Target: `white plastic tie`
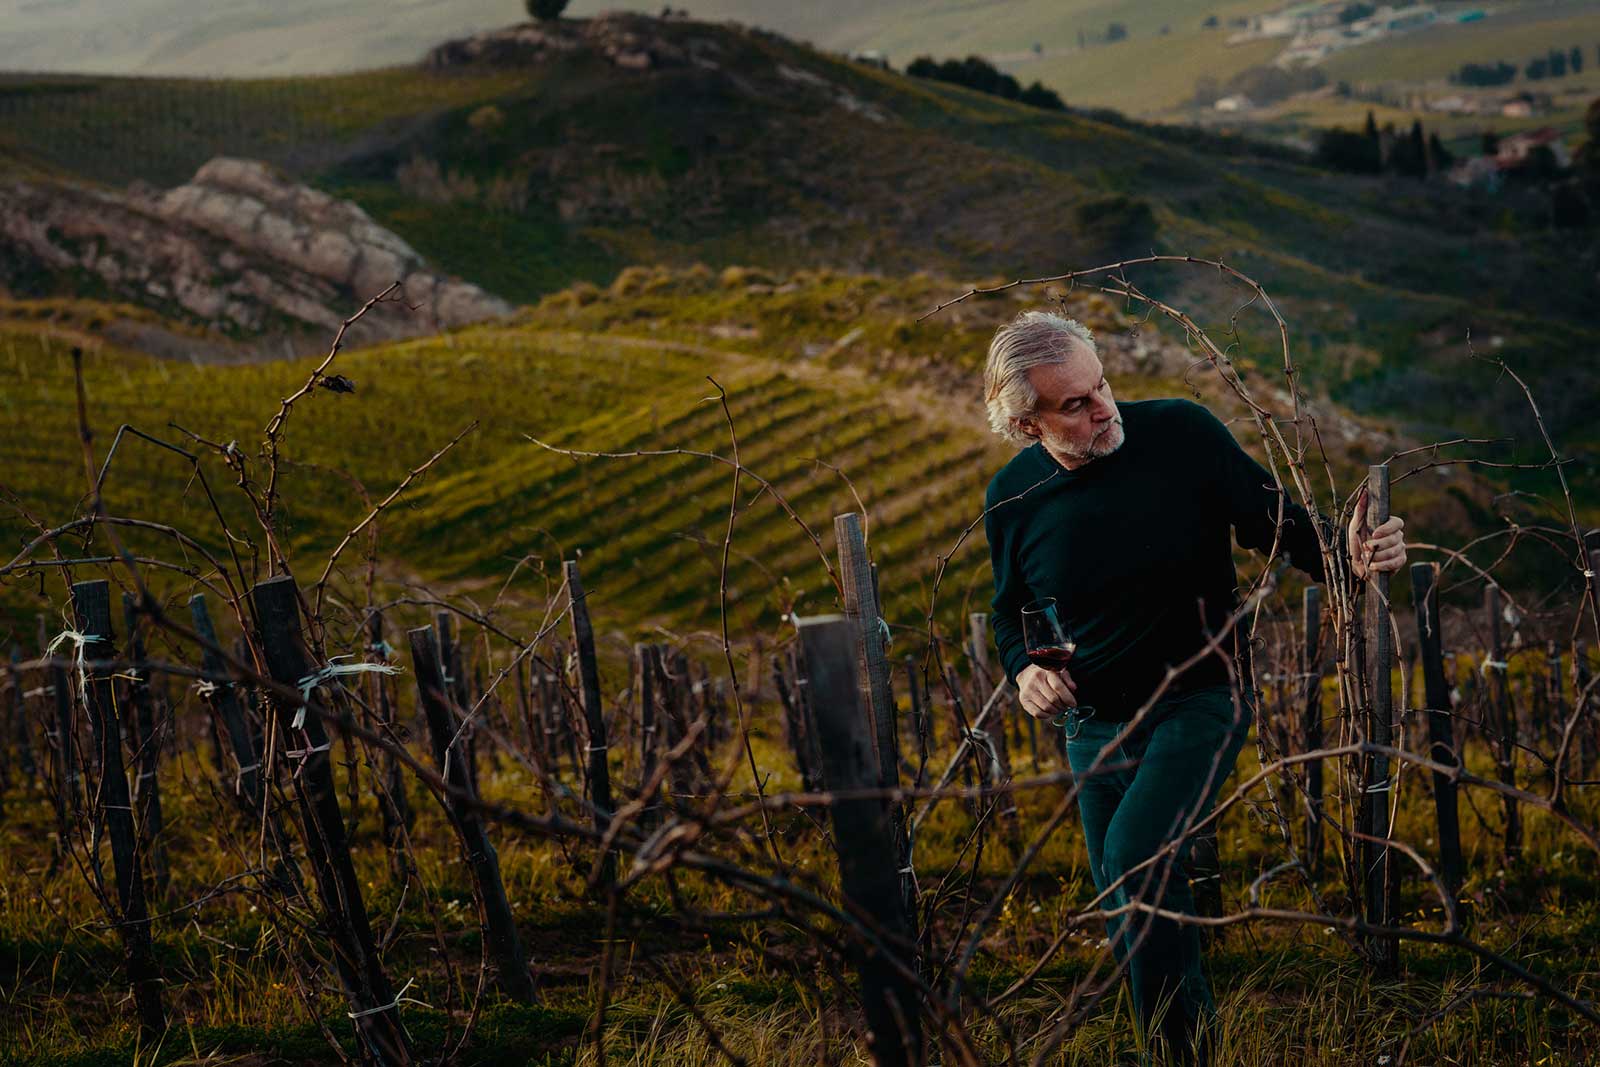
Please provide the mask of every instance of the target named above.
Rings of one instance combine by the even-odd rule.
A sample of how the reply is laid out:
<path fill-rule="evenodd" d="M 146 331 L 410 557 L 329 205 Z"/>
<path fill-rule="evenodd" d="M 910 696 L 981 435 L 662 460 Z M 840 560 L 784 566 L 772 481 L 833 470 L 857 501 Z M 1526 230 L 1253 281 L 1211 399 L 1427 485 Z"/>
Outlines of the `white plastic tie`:
<path fill-rule="evenodd" d="M 291 728 L 299 730 L 303 727 L 311 690 L 321 683 L 338 677 L 363 673 L 397 674 L 400 670 L 399 666 L 383 663 L 364 662 L 354 663 L 336 663 L 335 660 L 350 659 L 350 654 L 332 657 L 327 665 L 300 679 L 297 684 L 302 702 L 291 723 Z"/>
<path fill-rule="evenodd" d="M 380 639 L 378 642 L 370 643 L 367 647 L 368 651 L 379 655 L 386 659 L 392 658 L 395 649 L 385 641 Z"/>
<path fill-rule="evenodd" d="M 71 641 L 76 645 L 75 659 L 81 690 L 87 699 L 88 688 L 84 658 L 86 644 L 102 639 L 99 635 L 82 633 L 68 627 L 50 641 L 46 649 L 46 654 L 49 658 L 54 656 L 57 648 L 65 641 Z"/>
<path fill-rule="evenodd" d="M 386 1004 L 356 1012 L 347 1012 L 347 1016 L 352 1019 L 358 1019 L 397 1009 L 401 1003 L 410 1003 L 432 1008 L 431 1006 L 422 1001 L 415 998 L 410 998 L 404 995 L 414 983 L 414 978 L 407 980 L 393 1001 Z"/>
<path fill-rule="evenodd" d="M 329 751 L 331 747 L 331 740 L 322 744 L 302 749 L 286 749 L 283 754 L 286 758 L 303 760 L 315 753 Z"/>
<path fill-rule="evenodd" d="M 1369 794 L 1387 792 L 1391 789 L 1392 781 L 1387 778 L 1380 783 L 1366 787 L 1363 792 Z"/>
<path fill-rule="evenodd" d="M 1492 669 L 1502 671 L 1508 670 L 1508 662 L 1501 660 L 1495 660 L 1486 658 L 1480 666 L 1480 673 L 1486 674 Z"/>
<path fill-rule="evenodd" d="M 236 796 L 240 795 L 242 788 L 242 779 L 245 774 L 259 769 L 260 765 L 258 761 L 245 766 L 241 766 L 236 773 L 234 783 L 234 790 Z"/>

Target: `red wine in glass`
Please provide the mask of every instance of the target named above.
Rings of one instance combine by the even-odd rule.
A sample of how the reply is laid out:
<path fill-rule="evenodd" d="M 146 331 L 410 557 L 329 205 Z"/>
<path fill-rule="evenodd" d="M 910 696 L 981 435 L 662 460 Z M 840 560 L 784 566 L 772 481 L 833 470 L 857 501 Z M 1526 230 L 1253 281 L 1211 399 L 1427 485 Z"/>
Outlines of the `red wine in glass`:
<path fill-rule="evenodd" d="M 1063 646 L 1051 646 L 1029 649 L 1027 654 L 1030 661 L 1034 664 L 1049 670 L 1060 670 L 1067 666 L 1075 651 L 1075 646 L 1069 645 Z"/>
<path fill-rule="evenodd" d="M 1054 598 L 1044 598 L 1025 605 L 1022 614 L 1026 651 L 1030 662 L 1050 671 L 1064 669 L 1075 654 L 1076 642 L 1062 621 Z"/>

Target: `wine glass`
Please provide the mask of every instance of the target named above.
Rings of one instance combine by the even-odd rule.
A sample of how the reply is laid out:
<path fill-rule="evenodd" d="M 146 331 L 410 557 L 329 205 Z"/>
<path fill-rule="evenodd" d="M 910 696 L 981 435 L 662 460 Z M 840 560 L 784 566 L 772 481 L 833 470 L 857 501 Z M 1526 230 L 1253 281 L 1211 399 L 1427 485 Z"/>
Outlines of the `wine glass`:
<path fill-rule="evenodd" d="M 1055 598 L 1045 598 L 1029 602 L 1022 610 L 1022 616 L 1026 653 L 1033 664 L 1049 670 L 1059 670 L 1066 667 L 1076 651 L 1076 642 L 1060 617 Z"/>

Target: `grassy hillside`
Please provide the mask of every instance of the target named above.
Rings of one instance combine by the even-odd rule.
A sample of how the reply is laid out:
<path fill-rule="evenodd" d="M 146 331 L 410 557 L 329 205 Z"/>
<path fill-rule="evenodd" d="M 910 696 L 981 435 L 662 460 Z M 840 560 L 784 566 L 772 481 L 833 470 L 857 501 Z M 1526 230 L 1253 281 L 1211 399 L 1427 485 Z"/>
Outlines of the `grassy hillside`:
<path fill-rule="evenodd" d="M 1575 461 L 1574 482 L 1591 486 L 1600 437 L 1584 413 L 1594 374 L 1574 359 L 1600 342 L 1591 316 L 1590 251 L 1491 200 L 1444 186 L 1328 174 L 1240 140 L 1192 131 L 1113 125 L 1075 114 L 1054 114 L 846 62 L 764 34 L 675 20 L 643 24 L 667 46 L 704 49 L 708 64 L 625 71 L 582 49 L 558 60 L 499 67 L 385 71 L 331 78 L 232 83 L 11 79 L 4 88 L 13 163 L 115 181 L 175 181 L 216 151 L 262 155 L 326 189 L 355 199 L 439 265 L 515 300 L 531 301 L 578 278 L 606 285 L 627 263 L 750 264 L 785 273 L 803 267 L 910 273 L 1041 275 L 1154 252 L 1221 258 L 1262 282 L 1291 323 L 1295 359 L 1313 385 L 1356 409 L 1401 419 L 1422 439 L 1513 434 L 1539 452 L 1524 401 L 1467 354 L 1469 334 L 1532 380 L 1550 425 Z M 1203 270 L 1137 270 L 1130 277 L 1220 327 L 1251 294 Z M 1241 320 L 1241 355 L 1275 363 L 1276 328 L 1255 309 Z"/>
<path fill-rule="evenodd" d="M 313 392 L 288 420 L 282 485 L 284 537 L 304 581 L 314 580 L 328 551 L 368 511 L 356 482 L 375 500 L 475 418 L 479 425 L 380 521 L 384 584 L 424 579 L 441 589 L 492 596 L 523 557 L 535 559 L 506 593 L 513 610 L 537 610 L 562 558 L 582 558 L 598 619 L 638 633 L 657 623 L 675 630 L 715 627 L 720 556 L 733 472 L 715 461 L 682 455 L 576 460 L 538 447 L 523 435 L 590 452 L 686 448 L 731 455 L 727 423 L 707 374 L 725 387 L 744 464 L 773 483 L 833 556 L 832 516 L 864 506 L 889 618 L 909 628 L 923 624 L 939 563 L 978 516 L 987 479 L 1012 453 L 985 428 L 975 376 L 986 338 L 1024 303 L 1009 297 L 965 305 L 919 327 L 914 318 L 958 286 L 927 276 L 904 280 L 810 272 L 775 278 L 753 271 L 639 269 L 626 272 L 607 291 L 586 285 L 549 297 L 513 323 L 347 353 L 334 367 L 357 383 L 354 395 Z M 251 457 L 278 399 L 304 382 L 309 361 L 199 368 L 91 345 L 85 374 L 98 458 L 121 422 L 181 443 L 180 426 L 212 442 L 235 441 Z M 15 323 L 0 327 L 0 372 L 21 387 L 5 394 L 0 444 L 11 461 L 2 479 L 8 501 L 0 526 L 12 546 L 32 536 L 24 512 L 49 526 L 71 517 L 83 487 L 68 339 Z M 787 605 L 806 614 L 835 608 L 817 546 L 755 481 L 742 483 L 728 582 L 733 621 L 743 632 L 769 630 Z M 219 554 L 225 550 L 204 496 L 180 458 L 129 439 L 119 449 L 105 492 L 111 514 L 170 522 Z M 1070 307 L 1100 332 L 1120 398 L 1194 394 L 1182 375 L 1126 356 L 1129 319 L 1103 298 L 1077 297 Z M 987 604 L 988 562 L 981 524 L 953 555 L 938 598 L 941 619 L 948 627 Z M 1458 489 L 1407 493 L 1408 513 L 1419 528 L 1452 537 L 1476 524 L 1488 490 L 1458 479 Z M 242 497 L 215 456 L 204 461 L 231 527 L 261 541 Z M 4 600 L 21 635 L 32 635 L 38 573 L 3 584 Z M 1329 432 L 1328 444 L 1343 481 L 1383 448 Z M 365 542 L 345 553 L 336 586 L 359 600 Z M 123 531 L 135 550 L 173 560 L 182 554 L 156 536 Z M 1206 373 L 1189 378 L 1224 415 L 1237 410 Z M 174 598 L 193 590 L 187 579 L 160 578 Z M 47 574 L 44 591 L 59 601 L 59 576 Z"/>

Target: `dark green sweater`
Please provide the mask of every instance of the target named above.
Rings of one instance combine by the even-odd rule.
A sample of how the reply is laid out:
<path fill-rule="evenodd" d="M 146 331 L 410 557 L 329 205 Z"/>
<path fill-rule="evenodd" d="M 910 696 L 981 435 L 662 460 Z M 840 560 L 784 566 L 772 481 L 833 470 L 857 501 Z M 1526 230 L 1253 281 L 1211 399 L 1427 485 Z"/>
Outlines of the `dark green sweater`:
<path fill-rule="evenodd" d="M 1052 595 L 1078 644 L 1069 668 L 1080 705 L 1093 705 L 1102 719 L 1127 720 L 1163 679 L 1167 665 L 1177 665 L 1201 648 L 1239 602 L 1229 527 L 1243 547 L 1267 551 L 1272 545 L 1280 495 L 1269 472 L 1241 448 L 1226 426 L 1204 406 L 1185 399 L 1120 402 L 1126 440 L 1117 451 L 1068 472 L 1037 442 L 1017 454 L 991 481 L 986 492 L 986 526 L 996 587 L 991 618 L 999 657 L 1012 683 L 1027 664 L 1020 612 L 1027 600 Z M 1321 582 L 1324 568 L 1306 510 L 1284 494 L 1284 525 L 1278 549 L 1294 565 Z M 1221 657 L 1212 654 L 1184 674 L 1173 690 L 1227 682 L 1227 668 Z"/>

